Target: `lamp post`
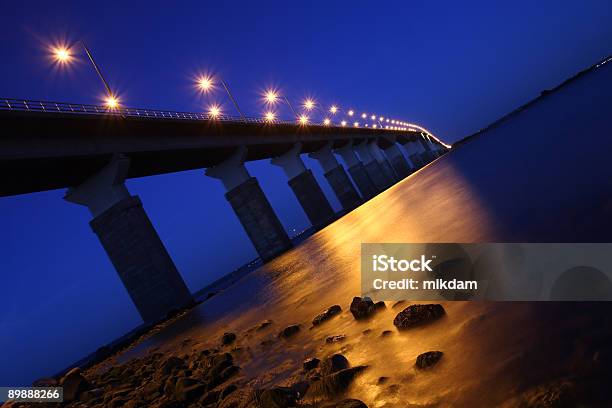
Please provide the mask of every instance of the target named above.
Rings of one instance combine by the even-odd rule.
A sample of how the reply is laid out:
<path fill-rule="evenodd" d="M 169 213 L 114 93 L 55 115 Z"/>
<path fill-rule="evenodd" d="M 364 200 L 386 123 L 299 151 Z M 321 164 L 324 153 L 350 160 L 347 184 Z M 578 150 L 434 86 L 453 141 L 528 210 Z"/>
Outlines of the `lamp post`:
<path fill-rule="evenodd" d="M 239 114 L 243 122 L 246 122 L 246 119 L 231 91 L 226 81 L 221 78 L 217 76 L 219 80 L 230 100 Z M 197 85 L 200 90 L 205 93 L 208 93 L 214 84 L 213 77 L 209 76 L 200 76 L 197 81 Z"/>

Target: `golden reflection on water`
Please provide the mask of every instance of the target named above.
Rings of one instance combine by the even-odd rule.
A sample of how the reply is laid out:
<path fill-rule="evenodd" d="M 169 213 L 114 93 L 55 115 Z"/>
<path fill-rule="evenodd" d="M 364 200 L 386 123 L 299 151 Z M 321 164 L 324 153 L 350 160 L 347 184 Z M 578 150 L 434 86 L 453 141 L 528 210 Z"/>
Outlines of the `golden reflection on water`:
<path fill-rule="evenodd" d="M 349 397 L 361 399 L 371 407 L 404 407 L 408 404 L 419 406 L 478 406 L 498 404 L 512 389 L 515 380 L 503 372 L 520 353 L 530 335 L 530 306 L 471 302 L 445 302 L 447 316 L 433 324 L 399 333 L 392 324 L 393 317 L 409 303 L 393 309 L 393 302 L 387 302 L 387 309 L 366 322 L 355 321 L 348 310 L 352 297 L 360 295 L 360 243 L 365 242 L 482 242 L 494 236 L 493 221 L 465 181 L 440 160 L 421 171 L 417 178 L 413 175 L 358 208 L 220 294 L 205 302 L 192 312 L 200 318 L 170 330 L 174 337 L 160 343 L 161 348 L 170 350 L 217 346 L 223 332 L 232 331 L 238 334 L 238 362 L 245 378 L 254 378 L 259 386 L 286 384 L 290 377 L 300 372 L 302 359 L 315 356 L 320 358 L 335 352 L 342 352 L 354 366 L 364 364 L 370 366 L 355 382 L 348 392 Z M 421 372 L 414 368 L 415 358 L 421 353 L 432 350 L 444 351 L 444 357 L 432 371 Z M 313 317 L 336 303 L 343 308 L 342 314 L 316 328 L 310 328 Z M 289 324 L 301 324 L 301 332 L 287 341 L 278 339 L 277 333 Z M 265 319 L 274 321 L 270 328 L 261 332 L 248 330 Z M 347 335 L 345 343 L 325 344 L 326 337 L 340 334 Z M 188 348 L 179 345 L 187 336 L 194 340 Z M 384 385 L 378 385 L 379 377 L 390 377 Z M 390 336 L 381 337 L 385 330 L 391 330 Z"/>

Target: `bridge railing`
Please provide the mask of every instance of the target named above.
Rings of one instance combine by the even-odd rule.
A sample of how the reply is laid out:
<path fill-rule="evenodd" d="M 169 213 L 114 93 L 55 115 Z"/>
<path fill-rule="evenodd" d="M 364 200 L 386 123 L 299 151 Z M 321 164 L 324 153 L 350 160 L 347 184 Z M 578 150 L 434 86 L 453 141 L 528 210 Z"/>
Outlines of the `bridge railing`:
<path fill-rule="evenodd" d="M 120 106 L 115 108 L 100 105 L 31 100 L 5 98 L 0 100 L 0 110 L 31 111 L 54 113 L 103 115 L 123 116 L 158 119 L 199 120 L 246 123 L 255 123 L 294 124 L 297 122 L 277 119 L 270 121 L 264 118 L 248 117 L 242 118 L 237 116 L 223 115 L 214 116 L 207 113 L 181 112 L 176 111 L 134 108 Z M 310 125 L 318 125 L 314 123 Z"/>

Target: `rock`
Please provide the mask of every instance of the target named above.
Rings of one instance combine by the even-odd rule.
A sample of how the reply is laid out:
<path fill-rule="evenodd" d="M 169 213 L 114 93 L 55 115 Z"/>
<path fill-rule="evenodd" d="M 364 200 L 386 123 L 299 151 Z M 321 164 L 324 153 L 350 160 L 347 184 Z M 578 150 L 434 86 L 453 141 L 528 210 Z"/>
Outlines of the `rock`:
<path fill-rule="evenodd" d="M 347 359 L 341 354 L 334 354 L 324 360 L 320 365 L 321 375 L 325 376 L 349 367 L 349 363 Z"/>
<path fill-rule="evenodd" d="M 330 319 L 341 312 L 342 310 L 340 306 L 338 305 L 334 305 L 315 317 L 312 322 L 313 326 L 317 326 Z"/>
<path fill-rule="evenodd" d="M 268 327 L 272 324 L 272 321 L 270 320 L 265 320 L 256 327 L 256 330 L 260 331 Z"/>
<path fill-rule="evenodd" d="M 72 369 L 64 375 L 58 384 L 63 387 L 63 395 L 64 401 L 69 402 L 78 399 L 80 394 L 88 389 L 89 385 L 86 379 L 82 376 L 80 368 L 78 367 Z"/>
<path fill-rule="evenodd" d="M 283 408 L 295 406 L 296 401 L 296 397 L 294 393 L 290 388 L 282 387 L 277 387 L 272 389 L 266 389 L 256 393 L 254 399 L 257 407 L 266 408 Z"/>
<path fill-rule="evenodd" d="M 393 334 L 394 333 L 390 330 L 386 330 L 381 333 L 381 337 L 387 337 Z"/>
<path fill-rule="evenodd" d="M 300 326 L 297 324 L 296 324 L 288 326 L 279 333 L 279 337 L 286 338 L 292 337 L 300 331 Z"/>
<path fill-rule="evenodd" d="M 205 394 L 200 398 L 198 402 L 201 406 L 205 406 L 216 403 L 219 399 L 221 392 L 222 391 L 216 390 L 213 391 L 210 391 Z"/>
<path fill-rule="evenodd" d="M 330 336 L 326 338 L 326 343 L 329 344 L 341 342 L 346 340 L 346 336 L 344 335 L 333 335 L 335 336 Z"/>
<path fill-rule="evenodd" d="M 180 358 L 175 356 L 171 356 L 163 362 L 160 368 L 161 373 L 165 375 L 167 375 L 171 373 L 174 369 L 180 367 L 184 365 L 184 360 Z"/>
<path fill-rule="evenodd" d="M 375 304 L 370 298 L 366 297 L 363 298 L 359 297 L 354 297 L 351 303 L 350 307 L 350 311 L 356 320 L 363 320 L 371 317 L 373 313 L 385 307 L 385 305 L 382 301 Z"/>
<path fill-rule="evenodd" d="M 32 384 L 33 387 L 55 387 L 59 384 L 58 383 L 57 379 L 50 377 L 48 378 L 42 378 L 34 381 Z"/>
<path fill-rule="evenodd" d="M 206 390 L 206 386 L 201 382 L 195 379 L 191 378 L 179 378 L 176 383 L 174 388 L 174 392 L 175 398 L 179 401 L 191 402 L 197 399 L 204 394 Z"/>
<path fill-rule="evenodd" d="M 236 384 L 229 384 L 222 390 L 220 396 L 220 400 L 222 400 L 232 393 L 237 390 L 238 386 L 237 388 Z"/>
<path fill-rule="evenodd" d="M 429 368 L 438 363 L 438 361 L 443 357 L 443 352 L 439 351 L 430 351 L 419 355 L 416 360 L 416 364 L 417 368 L 424 369 Z"/>
<path fill-rule="evenodd" d="M 362 334 L 365 335 L 369 335 L 372 331 L 372 329 L 367 329 L 363 331 Z"/>
<path fill-rule="evenodd" d="M 97 388 L 89 390 L 83 392 L 80 396 L 80 401 L 83 402 L 90 402 L 98 398 L 102 397 L 104 392 L 103 389 Z"/>
<path fill-rule="evenodd" d="M 234 333 L 228 332 L 230 333 L 224 333 L 221 341 L 222 345 L 229 345 L 235 342 L 235 341 L 237 337 L 235 333 Z"/>
<path fill-rule="evenodd" d="M 343 369 L 332 374 L 324 376 L 319 380 L 312 383 L 305 397 L 306 400 L 313 399 L 322 399 L 335 397 L 345 392 L 356 376 L 358 374 L 367 368 L 367 366 L 358 366 L 356 367 Z"/>
<path fill-rule="evenodd" d="M 317 358 L 309 358 L 303 361 L 303 366 L 304 370 L 311 370 L 319 366 L 320 360 Z"/>
<path fill-rule="evenodd" d="M 355 399 L 344 399 L 344 400 L 334 403 L 330 405 L 325 405 L 321 408 L 369 408 L 366 404 L 359 400 Z"/>
<path fill-rule="evenodd" d="M 385 384 L 389 379 L 389 377 L 382 376 L 378 378 L 377 384 L 380 385 Z"/>
<path fill-rule="evenodd" d="M 406 329 L 423 324 L 431 322 L 440 318 L 445 315 L 445 311 L 441 304 L 416 304 L 407 307 L 395 317 L 393 324 L 399 329 Z"/>

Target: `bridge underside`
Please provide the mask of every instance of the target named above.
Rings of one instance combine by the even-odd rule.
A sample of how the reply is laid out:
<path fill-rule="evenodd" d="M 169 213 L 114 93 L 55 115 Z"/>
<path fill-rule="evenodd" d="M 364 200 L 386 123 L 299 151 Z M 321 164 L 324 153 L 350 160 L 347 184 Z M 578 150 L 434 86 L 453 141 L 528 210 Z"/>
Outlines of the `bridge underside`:
<path fill-rule="evenodd" d="M 210 167 L 220 163 L 240 146 L 246 146 L 248 150 L 246 161 L 265 159 L 277 156 L 288 150 L 297 142 L 302 142 L 302 153 L 314 152 L 331 140 L 333 148 L 340 147 L 350 141 L 377 140 L 382 149 L 392 144 L 398 137 L 397 132 L 360 128 L 327 128 L 319 126 L 299 126 L 279 124 L 233 123 L 197 120 L 160 119 L 130 117 L 123 117 L 116 115 L 86 115 L 34 112 L 0 111 L 0 196 L 6 196 L 67 187 L 78 185 L 109 162 L 114 154 L 120 153 L 132 159 L 127 178 L 133 178 Z M 403 132 L 401 137 L 410 139 L 419 136 L 416 132 Z"/>

